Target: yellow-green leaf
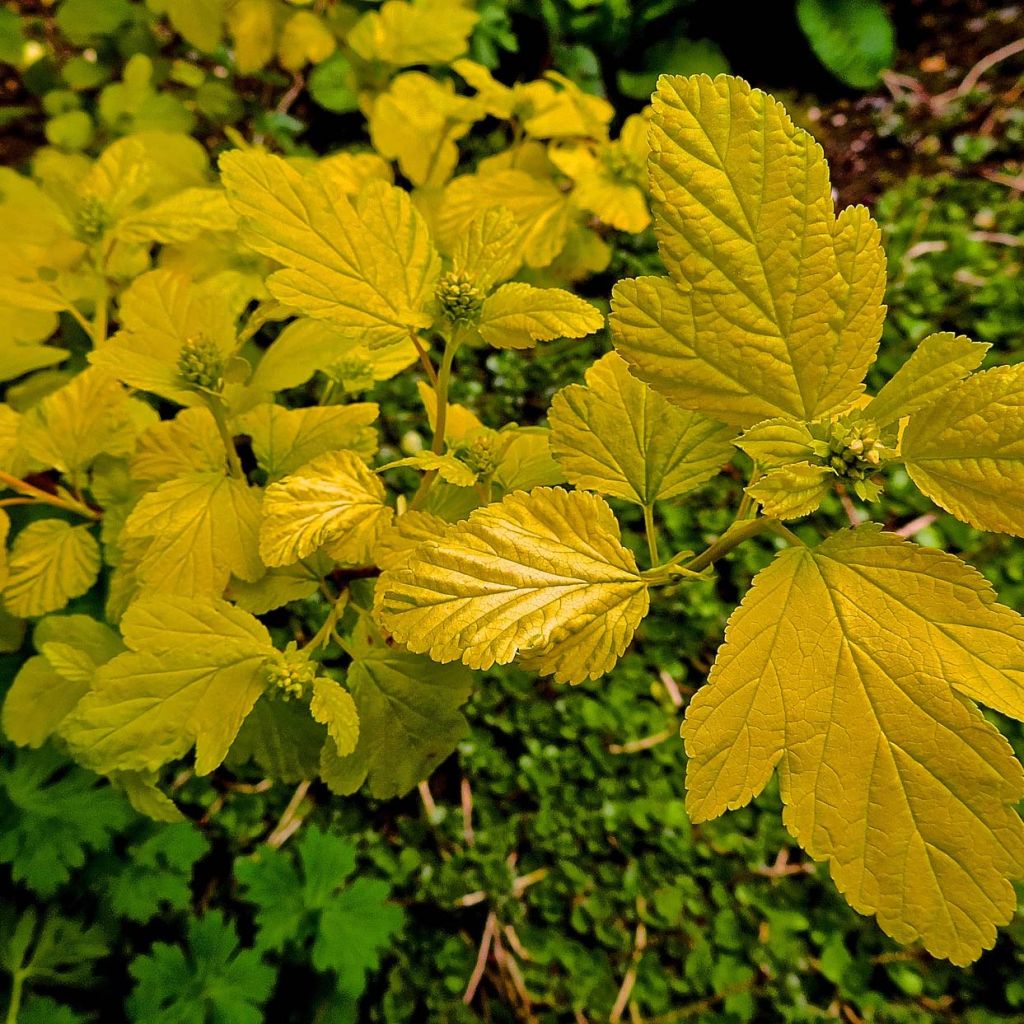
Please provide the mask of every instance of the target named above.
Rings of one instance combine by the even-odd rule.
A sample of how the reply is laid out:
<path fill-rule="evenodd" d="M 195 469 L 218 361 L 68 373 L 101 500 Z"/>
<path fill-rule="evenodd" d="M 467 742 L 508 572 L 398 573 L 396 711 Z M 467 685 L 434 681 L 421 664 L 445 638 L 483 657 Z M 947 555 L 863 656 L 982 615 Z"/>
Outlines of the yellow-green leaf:
<path fill-rule="evenodd" d="M 614 291 L 612 324 L 617 347 L 642 377 L 676 403 L 743 426 L 779 414 L 809 421 L 850 406 L 861 392 L 863 375 L 875 354 L 884 313 L 885 262 L 878 229 L 863 208 L 852 208 L 835 217 L 825 159 L 816 141 L 793 124 L 781 104 L 737 78 L 698 76 L 690 78 L 662 76 L 653 101 L 650 170 L 659 244 L 669 277 L 620 282 Z"/>
<path fill-rule="evenodd" d="M 183 190 L 122 219 L 117 226 L 115 233 L 118 238 L 127 242 L 154 242 L 164 244 L 183 243 L 199 237 L 208 232 L 232 232 L 237 226 L 238 218 L 223 190 L 211 188 L 192 188 Z"/>
<path fill-rule="evenodd" d="M 260 530 L 260 553 L 268 566 L 289 565 L 321 548 L 336 561 L 357 564 L 368 561 L 382 529 L 389 523 L 394 513 L 385 503 L 385 492 L 382 483 L 355 452 L 343 450 L 321 455 L 299 470 L 266 488 L 263 505 L 263 518 Z"/>
<path fill-rule="evenodd" d="M 2 593 L 4 604 L 11 613 L 20 617 L 38 616 L 61 609 L 73 598 L 82 595 L 92 587 L 100 569 L 100 554 L 99 547 L 87 524 L 74 526 L 62 520 L 47 519 L 34 522 L 23 528 L 15 538 L 9 556 L 8 577 Z"/>
<path fill-rule="evenodd" d="M 387 799 L 403 795 L 428 776 L 456 747 L 469 730 L 460 709 L 471 689 L 471 674 L 460 665 L 441 666 L 386 642 L 361 619 L 351 639 L 352 659 L 346 680 L 359 715 L 359 739 L 352 753 L 342 757 L 332 739 L 323 745 L 320 768 L 323 779 L 333 791 L 344 795 L 355 792 L 365 781 L 373 798 Z"/>
<path fill-rule="evenodd" d="M 631 553 L 622 546 L 617 524 L 607 504 L 595 494 L 540 487 L 529 494 L 518 491 L 498 503 L 477 510 L 437 540 L 426 542 L 414 551 L 405 566 L 383 573 L 378 585 L 375 609 L 382 626 L 412 650 L 444 663 L 460 659 L 474 669 L 509 663 L 518 655 L 528 656 L 537 669 L 561 682 L 578 682 L 605 674 L 625 650 L 648 607 L 648 592 Z"/>
<path fill-rule="evenodd" d="M 89 467 L 100 454 L 126 456 L 132 454 L 138 434 L 157 420 L 157 415 L 147 404 L 131 398 L 118 381 L 105 369 L 93 366 L 78 374 L 65 386 L 48 395 L 27 413 L 21 426 L 20 441 L 26 452 L 41 463 L 73 477 Z"/>
<path fill-rule="evenodd" d="M 123 538 L 143 544 L 145 549 L 136 569 L 139 578 L 149 589 L 170 595 L 205 597 L 220 597 L 232 574 L 252 581 L 262 575 L 263 567 L 258 556 L 259 500 L 256 494 L 244 481 L 213 472 L 194 472 L 165 482 L 142 497 L 126 521 L 123 531 Z"/>
<path fill-rule="evenodd" d="M 226 359 L 233 352 L 235 339 L 234 322 L 230 308 L 215 291 L 198 287 L 183 273 L 158 268 L 136 278 L 122 296 L 119 318 L 122 328 L 115 336 L 90 354 L 90 360 L 127 384 L 185 405 L 200 404 L 204 399 L 188 386 L 179 375 L 178 362 L 183 346 L 200 338 L 212 343 Z"/>
<path fill-rule="evenodd" d="M 436 539 L 448 528 L 449 524 L 435 515 L 425 512 L 413 510 L 396 517 L 382 533 L 374 550 L 374 562 L 383 570 L 396 568 L 405 564 L 415 548 L 425 541 Z"/>
<path fill-rule="evenodd" d="M 398 75 L 376 99 L 369 115 L 369 128 L 374 147 L 383 156 L 397 161 L 404 175 L 415 185 L 425 188 L 438 188 L 447 182 L 459 160 L 457 141 L 466 135 L 472 125 L 483 113 L 476 103 L 456 94 L 452 82 L 438 80 L 424 73 L 414 71 Z"/>
<path fill-rule="evenodd" d="M 949 386 L 966 377 L 980 365 L 990 346 L 949 332 L 940 332 L 924 338 L 907 360 L 864 409 L 864 416 L 882 428 L 931 404 Z"/>
<path fill-rule="evenodd" d="M 466 52 L 469 37 L 480 16 L 458 0 L 386 0 L 377 11 L 366 12 L 347 37 L 347 42 L 358 55 L 367 61 L 381 61 L 398 66 L 448 63 Z"/>
<path fill-rule="evenodd" d="M 318 370 L 333 373 L 338 366 L 366 364 L 375 380 L 387 380 L 417 360 L 416 349 L 407 335 L 393 344 L 372 349 L 356 336 L 350 336 L 327 321 L 302 318 L 288 325 L 269 347 L 257 367 L 250 382 L 251 389 L 274 391 L 295 387 L 304 383 Z"/>
<path fill-rule="evenodd" d="M 973 569 L 947 553 L 919 547 L 871 526 L 836 534 L 815 549 L 786 549 L 759 577 L 730 622 L 709 682 L 690 703 L 683 732 L 688 754 L 687 803 L 692 819 L 701 821 L 744 804 L 763 788 L 777 764 L 787 826 L 812 857 L 828 861 L 836 884 L 857 911 L 876 914 L 882 928 L 901 943 L 920 938 L 931 953 L 963 966 L 993 944 L 996 926 L 1010 920 L 1017 902 L 1008 878 L 1024 874 L 1024 827 L 1013 808 L 1024 793 L 1024 776 L 1008 744 L 971 703 L 976 699 L 1018 719 L 1024 716 L 1024 619 L 996 602 L 991 586 Z"/>
<path fill-rule="evenodd" d="M 799 462 L 807 462 L 814 454 L 813 444 L 814 439 L 807 425 L 799 421 L 779 417 L 763 421 L 745 430 L 735 444 L 763 469 L 771 469 Z"/>
<path fill-rule="evenodd" d="M 446 251 L 453 251 L 459 240 L 477 216 L 493 207 L 504 206 L 511 212 L 518 230 L 517 248 L 523 262 L 532 267 L 546 267 L 564 248 L 571 224 L 571 213 L 566 197 L 553 182 L 535 177 L 521 170 L 510 169 L 488 174 L 463 175 L 457 178 L 447 187 L 437 226 L 440 240 Z"/>
<path fill-rule="evenodd" d="M 363 459 L 371 459 L 378 447 L 377 431 L 372 425 L 377 417 L 379 408 L 376 403 L 352 403 L 347 405 L 290 409 L 268 403 L 259 406 L 239 419 L 241 429 L 250 435 L 255 456 L 271 480 L 297 471 L 318 456 L 341 449 L 353 450 Z"/>
<path fill-rule="evenodd" d="M 763 477 L 746 489 L 748 494 L 761 504 L 763 513 L 767 516 L 782 520 L 796 519 L 809 514 L 818 508 L 836 478 L 828 467 L 804 462 L 797 462 L 772 469 Z"/>
<path fill-rule="evenodd" d="M 438 454 L 431 451 L 419 451 L 410 456 L 390 462 L 380 469 L 384 470 L 402 467 L 414 468 L 423 472 L 434 471 L 441 479 L 459 487 L 472 487 L 477 480 L 477 473 L 468 465 L 450 454 Z"/>
<path fill-rule="evenodd" d="M 130 650 L 98 669 L 93 689 L 63 723 L 62 732 L 77 760 L 97 771 L 153 771 L 196 746 L 196 771 L 203 775 L 220 765 L 244 719 L 266 686 L 260 669 L 276 655 L 266 629 L 249 614 L 220 600 L 163 597 L 143 599 L 129 608 L 122 621 L 123 638 Z"/>
<path fill-rule="evenodd" d="M 951 514 L 977 528 L 1024 537 L 1024 365 L 1001 366 L 970 377 L 942 391 L 933 403 L 912 415 L 903 435 L 901 450 L 909 476 L 924 493 Z"/>
<path fill-rule="evenodd" d="M 310 712 L 314 720 L 326 726 L 330 738 L 340 756 L 350 755 L 356 746 L 360 730 L 359 714 L 351 694 L 334 680 L 318 676 L 313 683 L 313 691 L 310 703 Z"/>
<path fill-rule="evenodd" d="M 374 347 L 405 339 L 410 328 L 430 326 L 431 318 L 422 312 L 441 267 L 424 222 L 406 192 L 381 181 L 371 182 L 360 194 L 355 207 L 344 195 L 331 195 L 315 176 L 304 176 L 279 157 L 253 150 L 227 153 L 220 160 L 223 180 L 235 209 L 242 217 L 243 235 L 250 246 L 287 267 L 271 276 L 266 284 L 277 300 L 314 317 L 327 319 Z"/>
<path fill-rule="evenodd" d="M 571 385 L 556 393 L 550 409 L 551 448 L 572 484 L 644 505 L 684 493 L 704 483 L 731 459 L 734 431 L 699 414 L 678 410 L 630 373 L 626 363 L 616 353 L 608 353 L 586 372 L 586 385 Z"/>
<path fill-rule="evenodd" d="M 485 341 L 498 348 L 521 349 L 533 347 L 537 342 L 563 338 L 580 338 L 598 330 L 604 325 L 604 317 L 593 305 L 569 292 L 555 288 L 537 288 L 521 282 L 513 282 L 500 287 L 484 301 L 480 318 L 475 327 Z"/>
<path fill-rule="evenodd" d="M 278 58 L 283 67 L 293 72 L 299 71 L 308 63 L 318 64 L 324 61 L 334 53 L 337 47 L 337 40 L 324 20 L 313 12 L 300 10 L 295 12 L 284 24 L 278 44 Z"/>
<path fill-rule="evenodd" d="M 63 720 L 90 688 L 97 669 L 125 649 L 115 631 L 86 615 L 44 617 L 35 627 L 33 642 L 40 655 L 28 659 L 20 669 L 6 695 L 3 710 L 4 733 L 16 744 L 38 747 L 59 728 Z"/>
<path fill-rule="evenodd" d="M 511 212 L 504 205 L 480 211 L 469 223 L 465 231 L 455 240 L 451 255 L 454 270 L 470 276 L 477 287 L 486 293 L 496 285 L 512 276 L 518 269 L 522 261 L 519 229 Z"/>
<path fill-rule="evenodd" d="M 225 448 L 215 421 L 207 407 L 181 409 L 174 418 L 156 423 L 140 436 L 131 459 L 131 475 L 133 480 L 146 484 L 157 484 L 193 473 L 225 473 L 227 469 Z"/>

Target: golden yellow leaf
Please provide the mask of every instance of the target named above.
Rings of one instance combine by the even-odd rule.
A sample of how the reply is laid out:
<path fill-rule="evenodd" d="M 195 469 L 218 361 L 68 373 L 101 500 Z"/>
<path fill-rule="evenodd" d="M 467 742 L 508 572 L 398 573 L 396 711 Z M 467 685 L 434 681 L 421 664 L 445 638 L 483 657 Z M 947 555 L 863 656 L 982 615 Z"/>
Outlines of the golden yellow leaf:
<path fill-rule="evenodd" d="M 325 453 L 279 482 L 269 485 L 264 496 L 262 524 L 260 530 L 260 553 L 268 566 L 291 564 L 321 548 L 336 561 L 357 565 L 369 561 L 381 531 L 391 520 L 394 512 L 386 504 L 383 484 L 355 452 L 343 450 Z"/>
<path fill-rule="evenodd" d="M 733 454 L 733 430 L 696 413 L 679 410 L 630 374 L 626 363 L 616 353 L 608 353 L 586 372 L 586 385 L 567 386 L 555 395 L 549 414 L 552 451 L 574 485 L 645 505 L 679 495 L 701 485 L 721 469 Z"/>
<path fill-rule="evenodd" d="M 510 211 L 518 230 L 517 248 L 523 262 L 532 267 L 543 267 L 551 263 L 565 245 L 571 222 L 571 213 L 566 196 L 552 181 L 534 177 L 522 170 L 510 169 L 488 174 L 463 175 L 457 178 L 447 187 L 437 226 L 441 243 L 445 251 L 452 252 L 476 216 L 488 210 L 502 205 Z"/>
<path fill-rule="evenodd" d="M 761 504 L 763 515 L 780 520 L 801 518 L 817 509 L 835 481 L 835 476 L 828 467 L 807 462 L 797 462 L 772 469 L 755 483 L 746 488 L 747 493 Z"/>
<path fill-rule="evenodd" d="M 315 176 L 304 176 L 279 157 L 254 151 L 226 153 L 221 159 L 222 176 L 235 209 L 242 217 L 243 236 L 252 247 L 287 267 L 268 278 L 267 286 L 277 300 L 314 317 L 326 319 L 374 347 L 404 340 L 410 328 L 430 326 L 431 318 L 422 311 L 432 292 L 441 265 L 424 224 L 405 191 L 373 181 L 360 193 L 355 206 L 342 195 L 330 195 Z"/>
<path fill-rule="evenodd" d="M 863 375 L 875 355 L 884 311 L 885 264 L 878 229 L 861 207 L 834 213 L 827 167 L 819 145 L 805 132 L 795 127 L 780 103 L 733 77 L 661 77 L 654 99 L 650 168 L 659 244 L 669 277 L 621 281 L 614 291 L 612 325 L 617 347 L 639 375 L 675 403 L 742 426 L 779 414 L 809 421 L 849 407 L 861 392 Z"/>
<path fill-rule="evenodd" d="M 232 574 L 252 581 L 262 575 L 263 567 L 258 556 L 259 500 L 256 493 L 243 481 L 217 472 L 193 472 L 164 482 L 142 497 L 125 522 L 121 538 L 139 545 L 141 552 L 136 572 L 140 581 L 151 591 L 174 596 L 220 597 Z"/>
<path fill-rule="evenodd" d="M 563 338 L 579 338 L 599 330 L 604 324 L 604 317 L 598 309 L 588 302 L 567 291 L 554 288 L 537 288 L 521 282 L 513 282 L 501 286 L 484 300 L 479 320 L 474 328 L 486 342 L 498 348 L 521 349 L 533 347 L 537 342 Z"/>
<path fill-rule="evenodd" d="M 12 614 L 23 618 L 41 615 L 61 609 L 73 598 L 86 593 L 96 580 L 100 567 L 99 547 L 87 524 L 75 526 L 57 518 L 34 521 L 23 528 L 16 536 L 10 550 L 7 578 L 2 594 L 4 604 Z"/>
<path fill-rule="evenodd" d="M 398 568 L 405 565 L 416 547 L 425 541 L 437 539 L 450 525 L 435 515 L 425 512 L 413 510 L 408 511 L 397 517 L 382 532 L 373 553 L 374 562 L 383 570 Z"/>
<path fill-rule="evenodd" d="M 1024 716 L 1024 620 L 996 602 L 991 587 L 975 570 L 942 551 L 921 548 L 872 526 L 835 534 L 816 548 L 786 549 L 757 579 L 730 623 L 709 682 L 691 701 L 683 729 L 688 754 L 687 805 L 693 820 L 701 821 L 744 804 L 763 788 L 777 764 L 787 827 L 814 858 L 828 860 L 835 883 L 857 911 L 876 914 L 882 928 L 901 943 L 920 938 L 931 953 L 963 966 L 995 942 L 995 926 L 1009 920 L 1017 905 L 1008 877 L 1024 874 L 1024 827 L 1013 808 L 1024 793 L 1024 776 L 1008 744 L 971 703 L 976 699 L 1018 719 Z"/>
<path fill-rule="evenodd" d="M 605 502 L 595 494 L 540 487 L 529 494 L 517 491 L 500 502 L 477 510 L 438 539 L 420 545 L 402 567 L 385 572 L 378 583 L 375 611 L 382 626 L 412 650 L 444 663 L 460 659 L 473 669 L 511 662 L 518 655 L 527 656 L 540 672 L 553 674 L 557 681 L 574 683 L 606 673 L 625 650 L 648 607 L 648 591 L 631 554 L 621 544 L 617 522 Z"/>

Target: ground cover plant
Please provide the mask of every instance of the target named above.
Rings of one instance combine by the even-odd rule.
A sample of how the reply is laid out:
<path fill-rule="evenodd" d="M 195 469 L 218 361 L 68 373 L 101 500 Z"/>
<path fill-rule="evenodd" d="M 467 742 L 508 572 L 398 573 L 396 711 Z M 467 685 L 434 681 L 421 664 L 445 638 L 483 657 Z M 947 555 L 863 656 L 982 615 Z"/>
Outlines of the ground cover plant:
<path fill-rule="evenodd" d="M 0 809 L 13 896 L 0 927 L 10 1020 L 685 1019 L 926 1019 L 1012 1012 L 1024 993 L 960 969 L 999 943 L 980 963 L 1013 964 L 1021 856 L 1018 672 L 1023 648 L 1013 538 L 1020 533 L 1020 374 L 1014 361 L 1013 206 L 999 187 L 912 181 L 869 210 L 836 204 L 823 151 L 774 98 L 731 75 L 662 75 L 648 107 L 626 114 L 558 72 L 504 85 L 493 71 L 499 22 L 461 5 L 392 2 L 368 11 L 242 2 L 189 27 L 189 6 L 126 7 L 104 30 L 66 0 L 55 22 L 74 47 L 35 71 L 48 141 L 20 168 L 0 171 L 4 402 L 0 407 L 5 756 Z M 363 142 L 322 155 L 303 145 L 289 104 L 343 80 Z M 287 93 L 274 110 L 237 82 L 218 122 L 199 100 L 230 45 L 232 74 L 265 76 Z M 49 87 L 79 60 L 113 70 L 70 89 Z M 7 36 L 22 48 L 50 15 L 28 13 Z M 129 28 L 146 44 L 120 60 L 104 45 Z M 168 63 L 165 19 L 194 49 Z M 957 278 L 987 283 L 952 307 Z M 920 249 L 922 196 L 936 225 Z"/>

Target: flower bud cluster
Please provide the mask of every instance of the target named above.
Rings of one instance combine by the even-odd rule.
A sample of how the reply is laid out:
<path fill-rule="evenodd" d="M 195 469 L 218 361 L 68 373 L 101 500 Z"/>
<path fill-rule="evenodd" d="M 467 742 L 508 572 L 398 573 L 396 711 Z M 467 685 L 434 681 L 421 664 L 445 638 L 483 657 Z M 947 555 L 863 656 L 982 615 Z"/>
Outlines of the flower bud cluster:
<path fill-rule="evenodd" d="M 827 467 L 851 486 L 852 490 L 863 500 L 876 500 L 881 488 L 870 479 L 876 475 L 887 457 L 892 454 L 881 439 L 877 425 L 871 422 L 844 417 L 830 423 L 827 428 L 825 438 L 816 444 L 816 453 Z"/>
<path fill-rule="evenodd" d="M 285 700 L 300 699 L 304 697 L 308 688 L 312 685 L 317 673 L 317 665 L 296 652 L 289 658 L 289 652 L 284 652 L 280 660 L 268 663 L 264 668 L 264 677 L 271 690 L 271 694 Z"/>
<path fill-rule="evenodd" d="M 460 271 L 452 271 L 440 277 L 435 295 L 443 313 L 452 323 L 475 321 L 479 316 L 485 297 L 483 291 L 477 286 L 472 276 Z"/>
<path fill-rule="evenodd" d="M 224 361 L 221 352 L 213 342 L 200 335 L 185 342 L 179 353 L 177 368 L 180 377 L 189 387 L 219 393 L 224 387 Z"/>
<path fill-rule="evenodd" d="M 487 431 L 478 434 L 456 452 L 457 457 L 480 476 L 486 477 L 493 473 L 500 459 L 501 452 L 499 448 L 497 432 Z"/>
<path fill-rule="evenodd" d="M 106 209 L 100 200 L 93 196 L 85 198 L 75 213 L 75 229 L 79 238 L 86 242 L 93 242 L 100 239 L 109 225 L 109 219 Z"/>

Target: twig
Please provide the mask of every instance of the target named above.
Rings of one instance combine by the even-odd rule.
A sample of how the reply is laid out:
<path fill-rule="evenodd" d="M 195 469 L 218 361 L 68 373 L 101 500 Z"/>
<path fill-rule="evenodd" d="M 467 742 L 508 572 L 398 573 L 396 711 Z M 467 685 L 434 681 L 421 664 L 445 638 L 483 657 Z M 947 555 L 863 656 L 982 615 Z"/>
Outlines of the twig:
<path fill-rule="evenodd" d="M 958 87 L 953 91 L 953 95 L 959 97 L 970 93 L 978 83 L 982 75 L 999 63 L 1006 59 L 1024 51 L 1024 37 L 1004 46 L 1003 46 L 980 60 L 971 68 Z M 937 101 L 942 97 L 936 97 Z M 946 96 L 950 94 L 942 94 Z"/>
<path fill-rule="evenodd" d="M 906 538 L 911 538 L 935 522 L 937 516 L 932 513 L 927 513 L 919 516 L 902 526 L 893 531 L 897 535 Z"/>
<path fill-rule="evenodd" d="M 432 823 L 436 821 L 437 807 L 432 795 L 427 781 L 423 780 L 418 785 L 417 789 L 426 812 L 429 819 Z"/>
<path fill-rule="evenodd" d="M 487 916 L 474 968 L 463 996 L 464 1005 L 470 1005 L 474 997 L 485 970 L 495 932 L 496 922 L 496 916 L 493 911 Z"/>
<path fill-rule="evenodd" d="M 774 863 L 770 866 L 756 868 L 754 873 L 762 877 L 773 878 L 780 878 L 800 874 L 811 874 L 815 871 L 814 865 L 806 862 L 789 863 L 789 850 L 783 847 L 778 853 Z"/>
<path fill-rule="evenodd" d="M 675 708 L 681 708 L 683 705 L 683 689 L 666 670 L 662 669 L 659 673 L 659 678 Z"/>
<path fill-rule="evenodd" d="M 667 728 L 659 732 L 641 739 L 631 741 L 621 744 L 609 744 L 607 748 L 610 753 L 617 755 L 634 753 L 652 748 L 664 742 L 677 734 L 677 729 Z"/>
<path fill-rule="evenodd" d="M 501 971 L 510 982 L 518 997 L 526 1020 L 531 1022 L 535 1020 L 532 1010 L 532 1000 L 525 985 L 525 981 L 514 956 L 506 952 L 502 943 L 500 934 L 495 933 L 493 939 L 493 949 L 495 961 Z"/>
<path fill-rule="evenodd" d="M 461 781 L 460 793 L 463 822 L 463 834 L 467 846 L 474 846 L 475 837 L 472 822 L 473 797 L 468 778 L 463 777 Z"/>
<path fill-rule="evenodd" d="M 638 966 L 647 942 L 647 933 L 645 923 L 641 920 L 638 924 L 635 932 L 630 964 L 625 974 L 609 1017 L 610 1024 L 618 1024 L 627 1006 L 637 979 Z M 638 910 L 643 911 L 643 902 L 641 898 L 638 902 Z"/>
<path fill-rule="evenodd" d="M 265 844 L 273 848 L 280 848 L 295 831 L 301 826 L 304 816 L 299 816 L 297 812 L 306 796 L 311 784 L 310 780 L 304 780 L 298 784 L 278 823 L 266 839 Z"/>

